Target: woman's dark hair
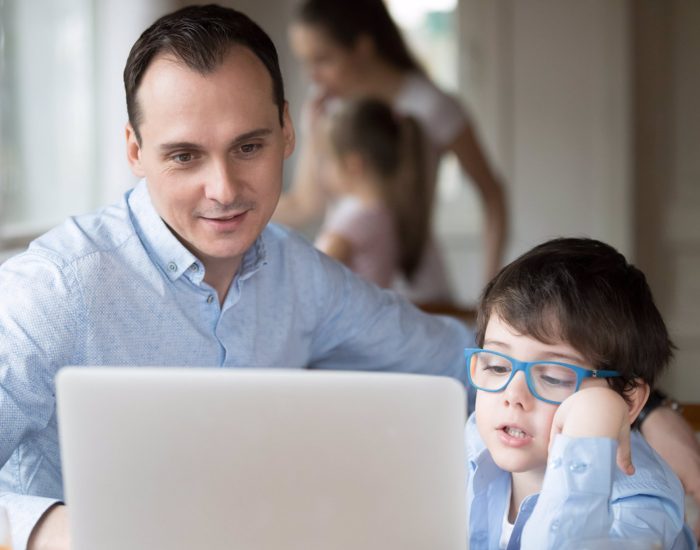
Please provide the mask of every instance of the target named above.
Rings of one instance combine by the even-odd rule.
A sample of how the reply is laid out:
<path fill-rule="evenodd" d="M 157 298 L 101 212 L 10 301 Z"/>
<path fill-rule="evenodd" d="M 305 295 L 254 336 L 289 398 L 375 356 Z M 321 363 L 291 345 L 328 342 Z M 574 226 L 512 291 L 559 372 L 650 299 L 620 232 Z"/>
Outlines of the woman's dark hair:
<path fill-rule="evenodd" d="M 430 203 L 427 190 L 424 136 L 415 119 L 396 115 L 387 104 L 377 99 L 365 98 L 351 101 L 330 118 L 329 139 L 334 153 L 339 157 L 349 153 L 357 153 L 375 174 L 381 184 L 380 191 L 384 202 L 392 213 L 399 241 L 399 267 L 409 281 L 420 263 L 428 236 L 430 224 Z"/>
<path fill-rule="evenodd" d="M 186 7 L 161 17 L 143 32 L 130 51 L 124 71 L 124 80 L 129 121 L 140 144 L 139 124 L 142 116 L 137 100 L 137 91 L 146 70 L 156 56 L 163 53 L 172 54 L 192 69 L 202 74 L 213 72 L 223 61 L 232 46 L 238 45 L 249 48 L 262 62 L 271 76 L 274 102 L 278 106 L 280 123 L 283 124 L 284 102 L 284 87 L 276 49 L 270 38 L 258 25 L 245 15 L 235 10 L 212 4 Z"/>
<path fill-rule="evenodd" d="M 607 244 L 591 239 L 561 238 L 546 242 L 532 249 L 502 269 L 483 291 L 477 314 L 477 344 L 483 346 L 487 323 L 494 313 L 518 332 L 546 343 L 561 341 L 571 345 L 587 359 L 595 369 L 618 370 L 623 376 L 608 379 L 610 386 L 623 396 L 636 385 L 639 377 L 653 388 L 658 376 L 671 360 L 673 346 L 661 315 L 655 304 L 644 274 L 626 261 L 623 255 Z"/>
<path fill-rule="evenodd" d="M 421 70 L 407 46 L 398 27 L 391 17 L 382 0 L 305 0 L 299 3 L 296 13 L 296 22 L 320 27 L 342 46 L 348 49 L 354 47 L 359 37 L 363 35 L 369 36 L 374 42 L 378 55 L 398 69 L 405 71 Z"/>

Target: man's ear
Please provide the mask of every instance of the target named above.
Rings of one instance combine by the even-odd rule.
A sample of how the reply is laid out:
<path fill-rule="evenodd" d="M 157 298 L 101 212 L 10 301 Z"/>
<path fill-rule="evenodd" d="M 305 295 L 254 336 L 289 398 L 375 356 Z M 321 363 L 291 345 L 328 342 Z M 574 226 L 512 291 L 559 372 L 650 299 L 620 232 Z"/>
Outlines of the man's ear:
<path fill-rule="evenodd" d="M 647 400 L 650 393 L 650 388 L 648 384 L 640 379 L 638 379 L 637 384 L 633 389 L 625 393 L 625 397 L 629 405 L 629 421 L 631 425 L 636 419 Z"/>
<path fill-rule="evenodd" d="M 127 152 L 127 158 L 132 171 L 134 175 L 140 178 L 145 177 L 145 173 L 141 161 L 141 147 L 136 136 L 136 133 L 130 123 L 127 123 L 125 129 Z"/>
<path fill-rule="evenodd" d="M 291 117 L 289 113 L 289 106 L 287 101 L 285 101 L 283 112 L 283 125 L 282 130 L 285 143 L 284 152 L 284 159 L 288 158 L 293 152 L 295 148 L 295 133 Z"/>

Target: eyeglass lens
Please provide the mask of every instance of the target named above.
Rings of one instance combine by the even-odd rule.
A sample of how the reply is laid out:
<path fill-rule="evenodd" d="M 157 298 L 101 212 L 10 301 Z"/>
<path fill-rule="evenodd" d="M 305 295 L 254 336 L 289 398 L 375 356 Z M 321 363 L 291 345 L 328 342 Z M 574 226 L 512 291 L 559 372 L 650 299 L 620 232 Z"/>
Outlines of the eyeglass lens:
<path fill-rule="evenodd" d="M 577 383 L 577 373 L 572 369 L 565 366 L 547 363 L 531 365 L 526 373 L 532 388 L 539 397 L 549 400 L 559 402 L 564 400 L 575 392 Z M 470 371 L 472 380 L 477 388 L 493 391 L 499 391 L 505 389 L 510 379 L 514 367 L 509 359 L 496 354 L 484 351 L 474 353 L 471 360 Z"/>

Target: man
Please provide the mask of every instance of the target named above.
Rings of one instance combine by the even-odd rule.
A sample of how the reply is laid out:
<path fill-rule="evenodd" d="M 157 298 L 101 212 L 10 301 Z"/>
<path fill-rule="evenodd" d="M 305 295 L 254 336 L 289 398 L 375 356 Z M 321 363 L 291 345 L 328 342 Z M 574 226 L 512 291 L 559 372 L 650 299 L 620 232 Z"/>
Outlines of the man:
<path fill-rule="evenodd" d="M 144 178 L 119 204 L 92 215 L 73 218 L 33 243 L 27 252 L 5 263 L 0 270 L 0 286 L 4 294 L 0 309 L 0 465 L 0 504 L 9 510 L 15 548 L 67 548 L 68 534 L 61 482 L 53 382 L 56 371 L 64 365 L 185 365 L 189 366 L 327 368 L 432 372 L 457 377 L 463 376 L 461 350 L 471 339 L 458 323 L 426 315 L 394 296 L 359 280 L 344 268 L 315 251 L 305 240 L 279 227 L 267 226 L 281 191 L 283 160 L 293 152 L 294 136 L 274 46 L 265 33 L 244 15 L 228 9 L 212 6 L 187 8 L 159 20 L 134 44 L 124 72 L 129 119 L 126 131 L 128 159 L 135 174 Z"/>
<path fill-rule="evenodd" d="M 124 72 L 129 120 L 126 131 L 128 159 L 134 172 L 144 178 L 120 203 L 95 214 L 71 219 L 31 244 L 29 250 L 5 263 L 0 270 L 0 412 L 0 504 L 9 510 L 16 549 L 69 548 L 67 509 L 63 504 L 53 382 L 56 371 L 64 365 L 160 365 L 328 368 L 427 372 L 465 379 L 461 352 L 472 339 L 458 323 L 425 315 L 395 296 L 363 282 L 336 263 L 316 252 L 305 240 L 279 227 L 267 224 L 280 195 L 283 161 L 294 149 L 294 132 L 287 108 L 275 48 L 265 33 L 243 14 L 215 6 L 189 7 L 162 18 L 143 33 L 132 49 Z"/>

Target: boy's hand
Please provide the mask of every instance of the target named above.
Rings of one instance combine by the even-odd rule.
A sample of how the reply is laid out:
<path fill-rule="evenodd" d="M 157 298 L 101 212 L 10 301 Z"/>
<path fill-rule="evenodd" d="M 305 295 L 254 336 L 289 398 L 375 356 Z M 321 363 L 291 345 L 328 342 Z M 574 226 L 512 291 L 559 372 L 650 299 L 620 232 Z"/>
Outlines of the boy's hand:
<path fill-rule="evenodd" d="M 618 441 L 617 463 L 621 470 L 629 475 L 634 474 L 634 467 L 631 462 L 629 408 L 627 404 L 618 393 L 607 387 L 591 387 L 577 392 L 565 400 L 559 407 L 553 419 L 550 435 L 550 446 L 556 434 L 561 433 L 570 437 L 607 437 Z"/>

